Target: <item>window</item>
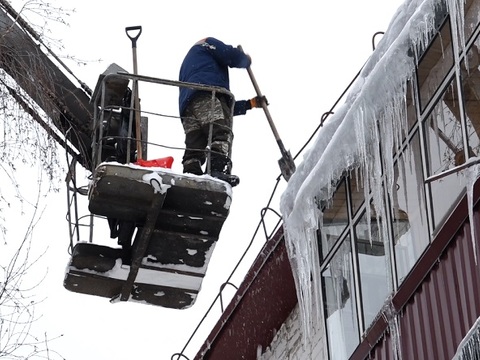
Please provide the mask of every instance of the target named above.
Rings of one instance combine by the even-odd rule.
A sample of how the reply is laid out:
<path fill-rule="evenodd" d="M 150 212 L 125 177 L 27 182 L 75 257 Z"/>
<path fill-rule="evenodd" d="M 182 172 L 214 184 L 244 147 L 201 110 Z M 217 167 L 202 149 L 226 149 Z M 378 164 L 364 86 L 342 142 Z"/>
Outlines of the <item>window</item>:
<path fill-rule="evenodd" d="M 359 175 L 355 173 L 349 176 L 349 186 L 351 197 L 352 209 L 352 213 L 354 217 L 358 211 L 363 204 L 365 200 L 365 196 L 363 186 L 359 178 Z"/>
<path fill-rule="evenodd" d="M 393 186 L 392 201 L 391 212 L 392 210 L 392 224 L 394 248 L 397 268 L 397 278 L 399 285 L 412 268 L 429 243 L 429 231 L 426 211 L 425 196 L 422 166 L 420 156 L 420 144 L 418 130 L 400 157 L 395 165 L 394 171 L 395 177 Z"/>
<path fill-rule="evenodd" d="M 348 235 L 329 263 L 322 272 L 322 282 L 326 324 L 329 346 L 329 355 L 331 360 L 343 360 L 349 358 L 359 343 L 359 333 L 354 286 L 354 279 L 352 267 L 352 257 L 350 237 Z"/>
<path fill-rule="evenodd" d="M 413 87 L 415 83 L 412 81 L 408 81 L 406 85 L 406 95 L 405 100 L 406 102 L 404 111 L 396 113 L 404 117 L 405 118 L 400 119 L 396 119 L 399 125 L 397 125 L 399 130 L 395 131 L 394 129 L 394 136 L 393 141 L 394 143 L 393 152 L 399 152 L 403 146 L 408 136 L 418 124 L 418 120 L 416 115 L 415 100 L 412 94 L 415 92 Z"/>
<path fill-rule="evenodd" d="M 343 179 L 340 183 L 331 201 L 323 210 L 323 224 L 318 228 L 323 230 L 317 233 L 318 239 L 322 239 L 319 247 L 322 260 L 324 259 L 337 241 L 349 222 L 347 202 L 347 197 L 345 179 Z"/>
<path fill-rule="evenodd" d="M 465 15 L 465 19 L 464 23 L 465 27 L 465 41 L 467 42 L 480 23 L 480 2 L 472 0 L 467 0 L 464 6 Z"/>
<path fill-rule="evenodd" d="M 388 295 L 387 263 L 384 240 L 380 234 L 381 224 L 382 220 L 375 217 L 373 209 L 371 211 L 372 216 L 369 222 L 365 212 L 355 226 L 355 239 L 358 256 L 358 262 L 364 317 L 364 328 L 367 329 L 382 307 Z"/>
<path fill-rule="evenodd" d="M 382 216 L 378 216 L 373 208 L 368 209 L 372 196 L 364 191 L 362 171 L 353 172 L 342 180 L 329 204 L 323 204 L 323 227 L 318 232 L 318 241 L 322 248 L 320 261 L 324 307 L 330 360 L 349 358 L 363 336 L 378 316 L 388 296 L 393 295 L 405 280 L 433 239 L 433 235 L 444 223 L 465 190 L 465 177 L 457 172 L 467 165 L 468 158 L 480 156 L 480 1 L 467 0 L 465 6 L 465 33 L 470 45 L 464 59 L 452 43 L 450 23 L 445 0 L 435 8 L 437 34 L 431 34 L 431 44 L 421 50 L 422 44 L 411 44 L 422 55 L 417 67 L 416 78 L 408 79 L 405 100 L 405 108 L 397 109 L 393 135 L 393 179 L 389 178 L 390 168 L 385 171 L 383 180 L 392 180 L 384 209 L 378 209 Z M 454 66 L 455 59 L 460 61 Z"/>
<path fill-rule="evenodd" d="M 468 143 L 468 153 L 469 157 L 480 155 L 480 72 L 479 68 L 480 64 L 480 35 L 471 47 L 467 53 L 466 61 L 461 62 L 462 89 L 463 95 L 463 101 L 465 109 L 466 130 Z"/>
<path fill-rule="evenodd" d="M 458 96 L 457 84 L 454 78 L 448 86 L 440 99 L 424 122 L 424 129 L 427 157 L 427 166 L 428 176 L 439 174 L 464 163 L 465 163 L 462 129 Z M 455 205 L 464 188 L 464 177 L 454 173 L 440 178 L 430 183 L 432 202 L 432 206 L 434 221 L 434 227 L 437 228 L 441 224 L 453 205 Z"/>
<path fill-rule="evenodd" d="M 423 56 L 418 65 L 417 73 L 420 98 L 420 103 L 421 111 L 423 112 L 429 102 L 437 91 L 451 69 L 452 69 L 454 61 L 453 56 L 453 50 L 451 38 L 450 22 L 447 21 L 435 38 L 432 43 Z"/>

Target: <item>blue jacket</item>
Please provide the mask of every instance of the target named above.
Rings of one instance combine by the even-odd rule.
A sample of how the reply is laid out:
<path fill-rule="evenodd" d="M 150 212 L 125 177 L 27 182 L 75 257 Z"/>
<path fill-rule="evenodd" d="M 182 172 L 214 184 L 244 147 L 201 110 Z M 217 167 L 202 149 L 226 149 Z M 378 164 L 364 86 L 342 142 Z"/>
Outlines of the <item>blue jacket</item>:
<path fill-rule="evenodd" d="M 218 86 L 226 89 L 230 91 L 228 68 L 246 68 L 250 66 L 252 59 L 239 49 L 226 44 L 215 38 L 209 37 L 198 42 L 189 50 L 180 68 L 179 80 L 183 82 L 197 83 L 204 85 Z M 189 102 L 198 90 L 188 88 L 180 86 L 179 105 L 180 116 L 182 116 Z M 251 108 L 249 101 L 245 100 L 235 101 L 234 115 L 243 115 Z"/>

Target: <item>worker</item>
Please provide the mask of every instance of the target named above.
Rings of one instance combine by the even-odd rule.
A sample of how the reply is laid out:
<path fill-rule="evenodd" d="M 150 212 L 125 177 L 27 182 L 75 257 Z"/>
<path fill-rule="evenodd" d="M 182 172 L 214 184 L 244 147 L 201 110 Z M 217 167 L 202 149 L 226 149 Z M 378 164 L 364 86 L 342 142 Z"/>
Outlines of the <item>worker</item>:
<path fill-rule="evenodd" d="M 228 182 L 232 186 L 238 185 L 239 177 L 230 174 L 232 164 L 229 156 L 233 138 L 232 126 L 232 100 L 225 94 L 217 93 L 212 106 L 212 93 L 186 87 L 180 87 L 179 102 L 179 109 L 185 134 L 185 145 L 186 149 L 182 160 L 183 172 L 198 175 L 204 174 L 202 167 L 206 159 L 206 150 L 208 143 L 210 123 L 213 123 L 212 134 L 210 167 L 212 176 Z M 180 69 L 179 81 L 220 87 L 230 91 L 229 80 L 229 68 L 248 68 L 251 64 L 251 58 L 240 49 L 224 43 L 216 38 L 208 37 L 197 42 L 189 51 L 184 59 Z M 258 96 L 249 100 L 241 100 L 234 103 L 233 115 L 243 115 L 252 108 L 259 108 L 268 103 L 265 96 Z"/>

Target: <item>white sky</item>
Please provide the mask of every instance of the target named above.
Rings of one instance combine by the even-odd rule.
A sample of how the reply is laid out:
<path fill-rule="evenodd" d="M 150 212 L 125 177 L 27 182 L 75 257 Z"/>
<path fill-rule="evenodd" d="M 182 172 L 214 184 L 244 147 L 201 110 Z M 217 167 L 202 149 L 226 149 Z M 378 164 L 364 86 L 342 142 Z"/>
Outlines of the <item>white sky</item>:
<path fill-rule="evenodd" d="M 140 74 L 175 80 L 183 57 L 193 43 L 206 36 L 213 36 L 233 45 L 240 44 L 253 58 L 252 68 L 261 90 L 270 102 L 269 110 L 285 146 L 294 156 L 318 125 L 322 114 L 328 111 L 368 58 L 372 51 L 372 35 L 378 31 L 385 31 L 402 0 L 377 0 L 329 2 L 321 7 L 309 0 L 270 2 L 246 1 L 229 5 L 221 1 L 156 2 L 141 0 L 135 2 L 119 1 L 80 1 L 62 0 L 62 6 L 76 9 L 69 19 L 70 28 L 56 27 L 52 37 L 64 41 L 65 51 L 56 55 L 69 55 L 84 60 L 92 60 L 82 68 L 68 61 L 70 69 L 93 89 L 100 74 L 112 61 L 132 72 L 132 45 L 125 33 L 125 27 L 141 25 L 143 30 L 137 44 L 138 70 Z M 109 304 L 108 299 L 68 292 L 62 285 L 67 260 L 68 232 L 65 224 L 66 202 L 65 188 L 60 194 L 51 194 L 48 199 L 49 204 L 34 237 L 34 245 L 41 249 L 50 248 L 40 266 L 48 267 L 48 275 L 40 292 L 49 296 L 38 310 L 45 315 L 35 327 L 40 334 L 47 330 L 49 337 L 64 335 L 50 345 L 68 360 L 101 359 L 170 359 L 173 354 L 181 351 L 195 328 L 247 246 L 260 219 L 260 211 L 267 203 L 280 171 L 277 163 L 280 153 L 262 109 L 254 109 L 245 116 L 234 119 L 233 173 L 240 176 L 242 182 L 234 190 L 231 210 L 210 263 L 201 291 L 194 306 L 186 310 L 175 310 L 132 303 Z M 232 69 L 231 73 L 231 89 L 238 100 L 256 96 L 246 70 Z M 201 329 L 184 354 L 192 359 L 220 315 L 220 306 L 216 305 L 210 317 L 209 325 Z M 149 135 L 150 140 L 160 142 L 163 136 L 176 140 L 178 145 L 183 145 L 183 131 L 180 123 L 167 124 L 168 130 Z M 144 94 L 140 88 L 142 105 L 159 101 L 154 94 Z M 232 280 L 238 286 L 250 264 L 246 263 Z M 279 211 L 278 199 L 286 185 L 283 179 L 272 207 Z M 250 262 L 264 243 L 259 237 L 252 249 Z M 173 169 L 180 170 L 181 158 L 176 157 Z M 227 302 L 233 292 L 230 288 L 225 294 Z M 53 236 L 51 229 L 54 225 L 60 226 Z M 171 106 L 176 109 L 176 98 Z"/>

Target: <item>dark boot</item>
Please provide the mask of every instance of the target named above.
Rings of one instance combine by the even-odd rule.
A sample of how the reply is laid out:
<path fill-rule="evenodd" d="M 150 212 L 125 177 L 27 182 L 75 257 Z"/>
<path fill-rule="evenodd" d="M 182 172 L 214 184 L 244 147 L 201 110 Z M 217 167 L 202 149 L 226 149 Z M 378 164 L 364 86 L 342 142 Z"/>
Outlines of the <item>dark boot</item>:
<path fill-rule="evenodd" d="M 187 160 L 187 162 L 183 163 L 183 173 L 188 173 L 196 175 L 203 175 L 203 172 L 201 166 L 200 161 L 199 161 L 195 159 L 190 159 L 192 160 Z"/>
<path fill-rule="evenodd" d="M 239 184 L 240 180 L 238 176 L 234 175 L 225 174 L 225 173 L 213 170 L 211 172 L 211 176 L 219 179 L 224 181 L 228 183 L 233 187 L 237 186 Z"/>
<path fill-rule="evenodd" d="M 212 156 L 211 165 L 211 176 L 227 182 L 233 187 L 238 185 L 240 181 L 239 177 L 229 173 L 229 169 L 230 161 L 227 156 L 222 156 L 216 155 L 218 156 Z"/>

